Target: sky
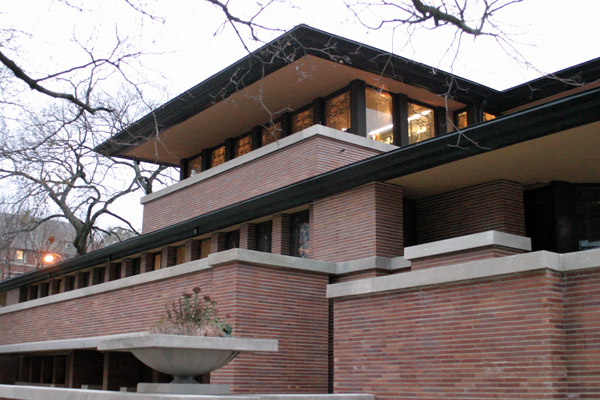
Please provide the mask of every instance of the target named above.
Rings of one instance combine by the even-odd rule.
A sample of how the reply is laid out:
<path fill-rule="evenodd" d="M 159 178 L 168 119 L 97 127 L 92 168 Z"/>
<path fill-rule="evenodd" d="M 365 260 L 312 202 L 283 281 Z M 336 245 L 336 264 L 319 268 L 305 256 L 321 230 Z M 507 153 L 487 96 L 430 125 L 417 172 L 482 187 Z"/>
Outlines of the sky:
<path fill-rule="evenodd" d="M 141 51 L 143 55 L 122 66 L 124 73 L 142 87 L 147 99 L 155 104 L 165 101 L 206 79 L 247 54 L 239 39 L 228 25 L 223 26 L 224 17 L 219 9 L 201 0 L 150 1 L 144 11 L 159 18 L 151 18 L 136 11 L 123 0 L 109 0 L 75 3 L 76 0 L 0 0 L 0 27 L 15 30 L 12 38 L 3 37 L 5 51 L 17 58 L 30 74 L 38 76 L 69 67 L 88 60 L 82 46 L 93 49 L 96 54 L 107 54 L 119 40 L 126 41 L 132 52 Z M 507 7 L 497 14 L 495 21 L 509 39 L 504 43 L 485 37 L 463 37 L 457 54 L 452 46 L 453 32 L 448 28 L 430 29 L 416 28 L 409 31 L 403 28 L 370 30 L 359 24 L 341 0 L 299 0 L 294 3 L 290 1 L 277 1 L 261 14 L 257 22 L 276 30 L 259 32 L 260 38 L 267 42 L 295 25 L 302 23 L 430 65 L 497 89 L 505 89 L 538 77 L 600 56 L 600 28 L 597 19 L 600 14 L 600 0 L 525 0 Z M 230 10 L 243 18 L 258 11 L 255 0 L 230 0 Z M 141 225 L 139 195 L 122 204 L 137 226 Z M 123 76 L 114 75 L 103 77 L 104 90 L 109 91 L 123 85 Z M 372 20 L 371 8 L 360 15 L 367 20 Z M 247 45 L 253 50 L 262 43 L 246 40 Z"/>

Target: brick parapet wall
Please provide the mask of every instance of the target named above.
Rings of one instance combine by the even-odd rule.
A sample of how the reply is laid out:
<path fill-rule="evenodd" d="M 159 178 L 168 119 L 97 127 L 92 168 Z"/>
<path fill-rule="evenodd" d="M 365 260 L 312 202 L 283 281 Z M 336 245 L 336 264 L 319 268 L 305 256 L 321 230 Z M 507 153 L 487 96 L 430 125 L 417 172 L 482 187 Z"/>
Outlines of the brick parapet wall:
<path fill-rule="evenodd" d="M 504 180 L 500 180 L 450 192 L 418 200 L 416 204 L 417 216 L 417 229 L 418 243 L 424 243 L 486 231 L 493 230 L 524 236 L 525 232 L 523 197 L 523 192 L 520 184 Z"/>
<path fill-rule="evenodd" d="M 569 398 L 578 399 L 600 399 L 600 268 L 590 270 L 570 273 L 566 276 L 564 289 L 565 297 L 565 323 L 567 352 L 566 359 L 568 371 L 568 388 Z"/>
<path fill-rule="evenodd" d="M 144 204 L 143 233 L 147 233 L 259 195 L 323 173 L 370 157 L 380 153 L 379 151 L 321 136 L 313 136 L 305 140 L 247 163 L 161 197 Z"/>
<path fill-rule="evenodd" d="M 417 398 L 440 399 L 457 398 L 488 399 L 492 398 L 515 399 L 564 398 L 567 369 L 564 363 L 566 352 L 563 325 L 562 282 L 560 275 L 553 272 L 541 270 L 512 276 L 502 279 L 492 279 L 376 294 L 334 299 L 334 387 L 336 393 L 372 393 L 380 400 Z"/>
<path fill-rule="evenodd" d="M 261 392 L 320 393 L 327 392 L 327 369 L 328 301 L 325 296 L 328 274 L 234 263 L 208 269 L 71 300 L 39 306 L 0 315 L 0 344 L 7 344 L 86 337 L 144 331 L 159 321 L 165 313 L 165 305 L 196 286 L 200 287 L 203 295 L 209 295 L 215 300 L 222 315 L 228 314 L 236 337 L 253 337 L 279 340 L 279 353 L 243 354 L 229 366 L 215 373 L 211 379 L 212 383 L 230 383 L 234 392 L 256 393 Z M 102 382 L 102 368 L 98 381 Z"/>
<path fill-rule="evenodd" d="M 327 393 L 328 368 L 328 301 L 324 295 L 329 277 L 325 274 L 275 268 L 257 267 L 245 264 L 234 264 L 215 269 L 213 280 L 213 293 L 221 311 L 230 314 L 235 335 L 242 337 L 279 339 L 279 353 L 242 354 L 229 365 L 211 374 L 211 383 L 229 383 L 235 393 Z"/>
<path fill-rule="evenodd" d="M 311 243 L 315 243 L 311 257 L 320 260 L 337 262 L 374 256 L 395 257 L 403 254 L 403 213 L 402 188 L 395 185 L 373 182 L 354 189 L 318 200 L 313 203 L 313 222 L 311 226 Z"/>

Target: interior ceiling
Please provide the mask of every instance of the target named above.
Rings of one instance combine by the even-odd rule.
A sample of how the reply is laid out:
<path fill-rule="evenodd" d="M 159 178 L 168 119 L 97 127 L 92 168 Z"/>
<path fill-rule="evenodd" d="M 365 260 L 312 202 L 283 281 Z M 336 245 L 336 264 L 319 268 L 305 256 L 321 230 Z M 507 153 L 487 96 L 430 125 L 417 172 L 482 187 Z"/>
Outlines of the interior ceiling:
<path fill-rule="evenodd" d="M 225 139 L 243 134 L 255 126 L 268 123 L 271 119 L 269 112 L 273 113 L 273 118 L 277 118 L 280 113 L 297 109 L 312 102 L 315 98 L 327 95 L 348 85 L 352 80 L 359 79 L 370 85 L 383 88 L 392 92 L 405 94 L 410 98 L 435 106 L 448 107 L 450 112 L 461 108 L 465 105 L 451 100 L 446 103 L 444 98 L 426 90 L 404 84 L 395 80 L 331 61 L 311 56 L 306 56 L 282 68 L 181 123 L 160 133 L 158 139 L 151 139 L 125 153 L 124 156 L 150 161 L 158 161 L 162 163 L 179 164 L 180 159 L 198 154 L 202 149 L 215 146 L 225 141 Z"/>
<path fill-rule="evenodd" d="M 489 152 L 391 180 L 390 183 L 403 186 L 405 195 L 411 198 L 422 198 L 498 179 L 504 179 L 527 185 L 533 185 L 554 181 L 562 181 L 576 183 L 598 183 L 600 175 L 600 121 L 592 124 L 579 127 Z"/>

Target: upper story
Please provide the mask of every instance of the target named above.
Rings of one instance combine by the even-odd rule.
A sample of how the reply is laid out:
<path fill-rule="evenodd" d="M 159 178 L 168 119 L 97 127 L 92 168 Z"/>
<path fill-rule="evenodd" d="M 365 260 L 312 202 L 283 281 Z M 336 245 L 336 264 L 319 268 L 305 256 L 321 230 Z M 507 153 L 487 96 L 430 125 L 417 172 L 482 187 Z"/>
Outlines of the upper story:
<path fill-rule="evenodd" d="M 103 154 L 180 167 L 180 182 L 143 198 L 144 210 L 143 233 L 151 232 L 357 162 L 383 153 L 405 148 L 507 116 L 597 87 L 600 61 L 595 60 L 501 92 L 439 70 L 305 26 L 300 26 L 161 106 L 97 148 Z M 431 195 L 435 190 L 414 190 L 416 196 Z M 466 133 L 458 147 L 473 145 Z M 326 128 L 305 130 L 317 124 Z M 581 84 L 571 84 L 575 75 Z"/>
<path fill-rule="evenodd" d="M 202 259 L 213 253 L 238 248 L 331 262 L 346 262 L 371 257 L 401 258 L 406 247 L 494 230 L 531 238 L 533 250 L 568 252 L 600 246 L 600 161 L 596 153 L 600 145 L 600 60 L 594 60 L 502 92 L 302 25 L 153 111 L 96 149 L 104 154 L 181 167 L 181 181 L 142 199 L 144 206 L 144 228 L 141 236 L 0 285 L 0 291 L 9 292 L 7 304 L 21 302 L 93 286 Z M 575 76 L 582 84 L 569 84 Z"/>

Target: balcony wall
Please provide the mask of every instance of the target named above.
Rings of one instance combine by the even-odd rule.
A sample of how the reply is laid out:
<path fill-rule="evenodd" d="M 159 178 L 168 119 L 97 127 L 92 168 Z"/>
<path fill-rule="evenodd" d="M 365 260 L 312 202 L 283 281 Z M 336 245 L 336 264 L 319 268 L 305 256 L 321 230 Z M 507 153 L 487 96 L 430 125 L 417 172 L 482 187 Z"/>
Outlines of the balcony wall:
<path fill-rule="evenodd" d="M 239 254 L 256 254 L 237 250 L 212 255 L 208 258 L 152 272 L 2 308 L 0 312 L 0 345 L 87 337 L 145 331 L 160 321 L 165 312 L 165 304 L 175 301 L 184 292 L 189 292 L 197 286 L 215 301 L 222 316 L 228 315 L 235 337 L 274 339 L 279 340 L 279 352 L 266 354 L 243 354 L 227 366 L 211 374 L 211 383 L 229 383 L 233 393 L 269 393 L 278 392 L 301 393 L 322 393 L 327 391 L 328 321 L 328 301 L 325 296 L 328 274 L 321 270 L 324 263 L 304 260 L 299 268 L 282 268 L 291 257 L 263 255 L 260 265 L 240 260 Z M 0 373 L 4 367 L 3 354 L 0 358 Z"/>
<path fill-rule="evenodd" d="M 142 199 L 144 205 L 143 232 L 147 233 L 253 197 L 373 156 L 397 147 L 377 142 L 322 126 L 317 125 L 312 127 L 196 175 Z"/>

